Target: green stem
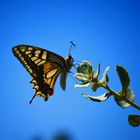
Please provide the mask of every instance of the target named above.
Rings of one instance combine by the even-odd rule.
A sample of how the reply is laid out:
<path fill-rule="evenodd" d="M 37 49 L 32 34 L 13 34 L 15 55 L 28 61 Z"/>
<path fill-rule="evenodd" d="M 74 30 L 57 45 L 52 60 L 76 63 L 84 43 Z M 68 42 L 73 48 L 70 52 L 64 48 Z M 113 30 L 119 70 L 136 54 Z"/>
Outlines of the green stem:
<path fill-rule="evenodd" d="M 109 87 L 108 85 L 103 85 L 105 86 L 101 86 L 107 90 L 117 98 L 120 99 L 122 99 L 128 103 L 135 108 L 139 110 L 140 110 L 140 106 L 139 106 L 136 104 L 127 99 L 128 98 L 123 97 L 116 92 L 110 88 Z"/>

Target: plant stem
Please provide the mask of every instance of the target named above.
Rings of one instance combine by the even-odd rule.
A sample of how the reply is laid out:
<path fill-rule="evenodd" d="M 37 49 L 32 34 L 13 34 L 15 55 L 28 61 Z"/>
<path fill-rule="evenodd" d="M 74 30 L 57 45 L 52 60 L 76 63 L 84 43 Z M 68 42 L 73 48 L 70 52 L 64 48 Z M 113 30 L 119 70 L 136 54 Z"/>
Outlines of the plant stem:
<path fill-rule="evenodd" d="M 105 85 L 101 86 L 107 90 L 117 98 L 119 99 L 123 99 L 124 101 L 128 103 L 135 108 L 139 110 L 140 110 L 140 106 L 139 106 L 136 104 L 127 99 L 128 98 L 123 97 L 113 90 L 107 85 Z"/>

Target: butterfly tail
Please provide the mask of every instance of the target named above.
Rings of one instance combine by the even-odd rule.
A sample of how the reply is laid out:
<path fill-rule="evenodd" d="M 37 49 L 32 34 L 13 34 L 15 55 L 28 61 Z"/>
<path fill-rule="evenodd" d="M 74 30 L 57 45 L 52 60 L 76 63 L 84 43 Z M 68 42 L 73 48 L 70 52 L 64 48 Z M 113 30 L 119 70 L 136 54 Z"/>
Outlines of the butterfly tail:
<path fill-rule="evenodd" d="M 34 95 L 30 101 L 29 100 L 29 104 L 31 104 L 33 100 L 36 96 L 36 94 L 34 94 Z"/>

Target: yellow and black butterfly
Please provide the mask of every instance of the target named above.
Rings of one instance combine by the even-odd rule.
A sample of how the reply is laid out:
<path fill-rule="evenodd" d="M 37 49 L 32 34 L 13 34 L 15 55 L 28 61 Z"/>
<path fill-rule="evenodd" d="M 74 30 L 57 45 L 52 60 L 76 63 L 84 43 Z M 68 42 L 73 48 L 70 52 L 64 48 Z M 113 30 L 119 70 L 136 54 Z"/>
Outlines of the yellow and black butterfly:
<path fill-rule="evenodd" d="M 30 105 L 36 96 L 40 96 L 44 98 L 45 101 L 47 101 L 48 97 L 52 95 L 53 95 L 54 87 L 57 77 L 61 74 L 60 80 L 60 84 L 62 89 L 65 90 L 66 84 L 66 79 L 67 75 L 70 71 L 70 70 L 73 65 L 74 60 L 70 54 L 70 50 L 69 52 L 69 55 L 65 58 L 62 57 L 57 54 L 41 48 L 33 46 L 27 45 L 20 45 L 13 47 L 12 50 L 14 54 L 19 60 L 30 74 L 32 77 L 31 83 L 34 85 L 33 89 L 35 89 L 35 93 L 31 100 L 30 101 Z M 73 42 L 71 42 L 71 49 L 73 45 L 74 46 Z"/>

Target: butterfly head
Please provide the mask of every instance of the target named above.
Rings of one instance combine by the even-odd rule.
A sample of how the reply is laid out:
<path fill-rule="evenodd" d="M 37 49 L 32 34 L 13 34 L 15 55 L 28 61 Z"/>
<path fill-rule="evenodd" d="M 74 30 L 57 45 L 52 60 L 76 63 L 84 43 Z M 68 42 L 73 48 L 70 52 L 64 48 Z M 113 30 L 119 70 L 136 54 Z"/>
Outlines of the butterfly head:
<path fill-rule="evenodd" d="M 74 60 L 72 56 L 70 55 L 68 55 L 65 59 L 65 63 L 68 69 L 69 71 L 73 65 Z"/>

